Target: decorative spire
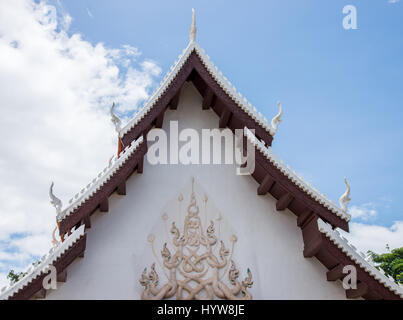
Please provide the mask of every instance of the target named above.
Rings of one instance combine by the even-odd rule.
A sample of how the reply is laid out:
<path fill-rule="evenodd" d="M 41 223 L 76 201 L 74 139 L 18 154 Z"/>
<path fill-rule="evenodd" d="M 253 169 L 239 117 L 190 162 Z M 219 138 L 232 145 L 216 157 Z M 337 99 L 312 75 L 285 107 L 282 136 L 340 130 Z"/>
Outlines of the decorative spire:
<path fill-rule="evenodd" d="M 277 132 L 278 126 L 282 121 L 281 116 L 283 111 L 282 106 L 280 102 L 277 103 L 277 104 L 279 107 L 279 111 L 277 115 L 271 120 L 271 126 L 275 132 Z"/>
<path fill-rule="evenodd" d="M 346 185 L 346 190 L 344 194 L 340 197 L 339 202 L 342 209 L 345 213 L 347 210 L 347 206 L 351 200 L 350 195 L 350 186 L 346 178 L 344 178 L 344 181 Z"/>
<path fill-rule="evenodd" d="M 190 30 L 190 42 L 194 42 L 196 38 L 196 30 L 197 32 L 195 17 L 195 11 L 192 7 L 192 22 Z"/>
<path fill-rule="evenodd" d="M 49 196 L 51 200 L 50 202 L 55 208 L 58 216 L 61 212 L 62 206 L 62 201 L 53 194 L 53 190 L 54 182 L 52 182 L 49 191 Z"/>
<path fill-rule="evenodd" d="M 114 112 L 115 105 L 114 101 L 113 103 L 110 110 L 111 120 L 115 127 L 116 132 L 119 134 L 121 129 L 121 121 Z"/>

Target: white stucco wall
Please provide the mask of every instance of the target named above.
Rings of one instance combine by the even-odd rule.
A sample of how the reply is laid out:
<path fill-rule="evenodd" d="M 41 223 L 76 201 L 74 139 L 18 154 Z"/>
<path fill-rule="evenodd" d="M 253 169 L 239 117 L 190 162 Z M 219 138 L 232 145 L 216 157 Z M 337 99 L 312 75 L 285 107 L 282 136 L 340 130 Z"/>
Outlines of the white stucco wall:
<path fill-rule="evenodd" d="M 127 182 L 127 196 L 111 195 L 108 213 L 96 212 L 92 217 L 92 228 L 87 231 L 87 246 L 84 259 L 79 258 L 68 267 L 67 283 L 58 283 L 58 290 L 48 290 L 47 299 L 139 299 L 142 289 L 138 281 L 145 266 L 149 267 L 154 259 L 147 237 L 152 232 L 161 242 L 166 236 L 161 217 L 165 211 L 171 217 L 177 214 L 175 204 L 179 193 L 183 192 L 182 216 L 189 201 L 191 176 L 195 176 L 198 205 L 202 211 L 201 195 L 205 192 L 208 196 L 211 212 L 221 212 L 225 226 L 225 242 L 231 232 L 237 235 L 233 258 L 240 272 L 240 280 L 244 279 L 248 267 L 252 270 L 254 284 L 250 291 L 255 299 L 345 299 L 345 293 L 340 283 L 326 281 L 326 269 L 315 258 L 307 259 L 303 257 L 303 242 L 301 232 L 296 223 L 296 218 L 290 211 L 279 212 L 275 211 L 275 199 L 269 195 L 257 196 L 256 191 L 258 184 L 251 176 L 236 176 L 234 165 L 162 165 L 152 166 L 145 160 L 143 174 L 134 174 Z M 193 86 L 189 84 L 184 85 L 177 111 L 166 110 L 163 128 L 167 129 L 170 120 L 179 120 L 179 128 L 217 128 L 219 119 L 211 110 L 203 111 L 201 107 L 202 99 Z M 167 279 L 160 273 L 160 282 L 164 283 Z M 159 255 L 161 249 L 158 243 L 156 251 Z"/>

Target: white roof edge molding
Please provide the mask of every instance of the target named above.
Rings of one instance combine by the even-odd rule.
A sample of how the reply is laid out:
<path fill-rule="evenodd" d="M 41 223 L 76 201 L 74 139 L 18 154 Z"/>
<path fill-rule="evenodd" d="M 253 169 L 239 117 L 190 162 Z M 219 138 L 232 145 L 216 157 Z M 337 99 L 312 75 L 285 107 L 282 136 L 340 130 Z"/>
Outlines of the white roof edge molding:
<path fill-rule="evenodd" d="M 276 131 L 268 122 L 266 118 L 241 95 L 231 83 L 213 63 L 203 49 L 195 41 L 189 43 L 187 47 L 183 51 L 163 79 L 143 106 L 125 126 L 120 130 L 120 136 L 122 137 L 129 131 L 152 109 L 155 104 L 166 91 L 189 57 L 193 50 L 194 50 L 201 60 L 203 64 L 214 79 L 219 85 L 232 99 L 244 111 L 268 132 L 273 136 L 275 135 Z"/>
<path fill-rule="evenodd" d="M 92 180 L 89 184 L 78 193 L 69 201 L 69 205 L 57 215 L 57 221 L 61 221 L 68 216 L 76 209 L 86 201 L 106 183 L 114 174 L 126 161 L 133 153 L 139 146 L 143 141 L 143 136 L 140 136 L 137 140 L 133 140 L 130 145 L 125 148 L 120 154 L 119 156 L 114 156 L 111 160 L 108 166 L 104 168 L 104 170 L 99 173 L 97 177 Z"/>
<path fill-rule="evenodd" d="M 358 252 L 356 248 L 352 245 L 344 238 L 340 234 L 337 230 L 332 229 L 332 226 L 319 218 L 317 221 L 319 231 L 322 233 L 328 238 L 340 249 L 349 257 L 379 282 L 391 291 L 403 298 L 403 287 L 394 282 L 393 278 L 387 277 L 383 272 L 379 270 L 373 265 L 365 259 L 365 255 Z"/>
<path fill-rule="evenodd" d="M 337 206 L 335 202 L 328 199 L 325 195 L 320 193 L 319 191 L 306 181 L 294 171 L 293 171 L 289 165 L 285 165 L 284 161 L 280 159 L 273 153 L 272 148 L 266 147 L 264 143 L 257 138 L 249 129 L 245 127 L 244 132 L 249 141 L 254 144 L 254 146 L 258 148 L 269 161 L 283 173 L 302 190 L 304 191 L 317 201 L 339 217 L 343 219 L 348 222 L 352 216 L 345 212 Z"/>
<path fill-rule="evenodd" d="M 71 235 L 67 237 L 64 241 L 59 243 L 57 247 L 52 247 L 47 254 L 42 257 L 37 265 L 31 265 L 27 270 L 26 268 L 27 275 L 14 284 L 6 286 L 1 289 L 0 296 L 0 300 L 5 300 L 11 297 L 21 289 L 28 285 L 39 276 L 44 272 L 48 272 L 48 267 L 54 263 L 54 262 L 83 236 L 85 231 L 85 225 L 83 225 L 78 228 L 72 231 Z"/>

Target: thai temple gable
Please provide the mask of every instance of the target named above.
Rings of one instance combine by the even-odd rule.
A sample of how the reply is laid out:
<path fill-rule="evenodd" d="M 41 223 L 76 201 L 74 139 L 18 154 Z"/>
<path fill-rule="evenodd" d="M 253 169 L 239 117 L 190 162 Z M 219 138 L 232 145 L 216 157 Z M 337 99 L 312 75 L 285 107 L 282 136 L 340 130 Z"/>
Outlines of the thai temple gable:
<path fill-rule="evenodd" d="M 49 192 L 52 204 L 56 210 L 56 220 L 61 241 L 53 240 L 54 245 L 38 264 L 27 269 L 27 275 L 16 283 L 1 289 L 0 299 L 23 299 L 38 298 L 61 299 L 180 299 L 184 298 L 255 299 L 403 299 L 403 288 L 377 269 L 337 232 L 337 228 L 347 231 L 350 218 L 347 208 L 350 198 L 350 186 L 345 178 L 346 188 L 337 205 L 307 182 L 274 154 L 271 145 L 282 119 L 283 109 L 280 103 L 270 123 L 230 82 L 214 64 L 196 41 L 196 19 L 193 11 L 188 44 L 147 101 L 125 126 L 116 115 L 112 106 L 110 112 L 118 137 L 118 154 L 110 160 L 106 167 L 71 199 L 65 207 L 53 192 L 53 182 Z M 236 175 L 235 165 L 152 165 L 147 161 L 148 151 L 147 136 L 152 128 L 161 128 L 169 133 L 171 121 L 178 121 L 180 128 L 205 129 L 242 129 L 243 139 L 254 147 L 255 169 L 250 176 Z M 344 289 L 342 284 L 343 268 L 350 265 L 356 267 L 358 284 L 356 289 Z M 45 290 L 42 285 L 51 265 L 57 268 L 58 288 Z"/>
<path fill-rule="evenodd" d="M 220 118 L 219 123 L 219 128 L 228 127 L 232 130 L 245 128 L 253 129 L 258 139 L 264 141 L 263 145 L 269 147 L 281 121 L 282 107 L 279 103 L 280 111 L 272 120 L 270 125 L 260 112 L 247 101 L 218 69 L 197 43 L 194 36 L 172 67 L 163 80 L 144 105 L 124 127 L 120 129 L 120 123 L 116 129 L 119 133 L 119 140 L 126 146 L 131 144 L 141 136 L 145 138 L 149 130 L 153 127 L 160 128 L 164 118 L 164 114 L 167 109 L 176 109 L 178 102 L 181 88 L 186 81 L 191 81 L 203 97 L 203 109 L 212 108 Z M 332 214 L 321 217 L 336 227 L 348 230 L 348 222 L 351 218 L 349 214 L 341 210 L 332 202 L 297 175 L 293 174 L 298 180 L 297 186 L 318 202 L 319 205 Z M 86 202 L 89 197 L 77 195 L 69 201 L 70 206 L 61 213 L 61 227 L 60 231 L 63 235 L 69 228 L 78 223 L 78 219 L 69 218 L 72 222 L 62 222 L 65 218 L 79 209 L 83 198 Z M 87 195 L 87 190 L 92 187 L 91 183 L 79 193 Z M 285 173 L 291 172 L 288 168 L 284 167 L 279 170 Z M 116 119 L 111 110 L 112 120 L 116 123 Z M 333 213 L 336 217 L 330 217 Z M 276 162 L 281 165 L 281 161 Z"/>

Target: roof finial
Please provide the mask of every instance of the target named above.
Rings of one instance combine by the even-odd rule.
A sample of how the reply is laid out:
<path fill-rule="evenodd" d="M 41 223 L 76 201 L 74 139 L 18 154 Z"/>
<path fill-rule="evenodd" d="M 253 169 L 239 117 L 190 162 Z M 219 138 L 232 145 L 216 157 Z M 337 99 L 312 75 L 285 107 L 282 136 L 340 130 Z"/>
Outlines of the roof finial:
<path fill-rule="evenodd" d="M 56 239 L 56 235 L 55 234 L 58 228 L 57 226 L 56 226 L 53 231 L 52 236 L 52 243 L 54 247 L 57 247 L 59 243 L 60 242 Z"/>
<path fill-rule="evenodd" d="M 53 194 L 53 190 L 54 182 L 52 182 L 49 191 L 49 195 L 51 200 L 50 203 L 55 207 L 58 217 L 61 212 L 62 206 L 62 201 Z"/>
<path fill-rule="evenodd" d="M 277 115 L 272 119 L 271 124 L 272 129 L 273 127 L 274 132 L 277 132 L 278 126 L 282 121 L 281 116 L 283 111 L 282 106 L 280 102 L 277 103 L 277 104 L 279 107 L 279 111 Z"/>
<path fill-rule="evenodd" d="M 113 101 L 113 103 L 110 110 L 111 120 L 115 127 L 116 132 L 119 134 L 121 129 L 121 120 L 116 116 L 118 115 L 114 114 L 115 103 Z"/>
<path fill-rule="evenodd" d="M 347 210 L 347 206 L 351 200 L 350 195 L 350 186 L 346 178 L 344 178 L 344 181 L 346 185 L 346 190 L 344 194 L 340 197 L 339 202 L 342 209 L 345 213 Z"/>
<path fill-rule="evenodd" d="M 195 11 L 192 7 L 192 22 L 190 30 L 190 42 L 194 42 L 196 38 L 196 30 L 197 32 L 196 26 L 195 15 Z"/>

